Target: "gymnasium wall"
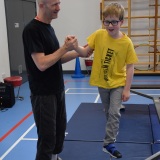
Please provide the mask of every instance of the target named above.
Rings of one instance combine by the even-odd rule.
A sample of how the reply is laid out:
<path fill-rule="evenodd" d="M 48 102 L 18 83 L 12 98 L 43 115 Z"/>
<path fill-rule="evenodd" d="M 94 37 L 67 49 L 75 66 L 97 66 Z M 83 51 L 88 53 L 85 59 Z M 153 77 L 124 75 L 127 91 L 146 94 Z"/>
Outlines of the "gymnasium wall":
<path fill-rule="evenodd" d="M 9 75 L 10 75 L 10 69 L 9 60 L 8 47 L 7 32 L 6 24 L 5 13 L 4 1 L 2 0 L 0 2 L 0 18 L 1 22 L 0 33 L 0 81 L 2 81 L 2 76 L 4 76 L 4 74 Z"/>
<path fill-rule="evenodd" d="M 64 38 L 68 35 L 75 35 L 78 39 L 79 44 L 83 46 L 84 45 L 86 44 L 86 39 L 91 33 L 100 28 L 101 28 L 100 13 L 100 0 L 61 0 L 61 12 L 60 10 L 58 19 L 52 21 L 52 25 L 55 29 L 57 35 L 59 39 L 61 45 L 63 44 L 64 40 Z M 66 70 L 74 70 L 75 68 L 75 60 L 73 60 L 68 63 L 64 64 L 63 65 L 63 69 Z M 82 70 L 86 70 L 86 68 L 84 64 L 84 59 L 82 58 L 80 58 L 81 68 Z"/>
<path fill-rule="evenodd" d="M 100 4 L 101 0 L 61 0 L 61 10 L 59 13 L 59 18 L 52 21 L 52 26 L 53 26 L 55 30 L 61 46 L 62 45 L 63 45 L 64 40 L 67 35 L 75 35 L 78 39 L 80 45 L 85 45 L 86 43 L 86 38 L 93 32 L 98 29 L 102 27 L 102 25 L 100 19 Z M 5 77 L 10 75 L 9 57 L 8 48 L 6 23 L 5 14 L 4 0 L 0 1 L 0 17 L 1 21 L 0 36 L 0 49 L 1 47 L 0 56 L 0 81 L 2 81 L 2 77 L 5 73 Z M 149 13 L 148 6 L 148 1 L 150 0 L 142 0 L 141 2 L 138 0 L 134 0 L 135 2 L 132 7 L 134 11 L 133 15 L 135 16 L 152 14 L 154 13 Z M 148 20 L 144 19 L 138 19 L 133 21 L 131 25 L 131 29 L 133 32 L 133 34 L 145 33 L 148 34 Z M 75 69 L 75 60 L 73 60 L 68 63 L 64 64 L 63 65 L 63 69 L 66 71 L 74 71 Z M 139 44 L 142 42 L 147 43 L 148 41 L 148 37 L 142 37 L 138 38 L 134 37 L 133 40 L 137 42 Z M 81 68 L 82 70 L 86 70 L 86 67 L 83 58 L 80 58 Z M 151 20 L 151 22 L 151 27 L 153 24 Z M 138 29 L 139 27 L 141 30 L 140 32 Z M 125 33 L 125 27 L 123 30 L 124 30 Z"/>

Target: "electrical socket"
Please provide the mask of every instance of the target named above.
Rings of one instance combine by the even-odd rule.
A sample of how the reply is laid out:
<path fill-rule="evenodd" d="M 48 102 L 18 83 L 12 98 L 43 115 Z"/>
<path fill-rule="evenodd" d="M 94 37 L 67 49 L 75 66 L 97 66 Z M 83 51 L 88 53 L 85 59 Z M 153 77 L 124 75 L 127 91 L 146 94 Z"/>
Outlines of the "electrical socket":
<path fill-rule="evenodd" d="M 18 68 L 18 73 L 21 74 L 22 74 L 22 65 L 19 65 Z"/>
<path fill-rule="evenodd" d="M 4 73 L 2 73 L 2 78 L 3 80 L 6 76 L 6 74 Z"/>

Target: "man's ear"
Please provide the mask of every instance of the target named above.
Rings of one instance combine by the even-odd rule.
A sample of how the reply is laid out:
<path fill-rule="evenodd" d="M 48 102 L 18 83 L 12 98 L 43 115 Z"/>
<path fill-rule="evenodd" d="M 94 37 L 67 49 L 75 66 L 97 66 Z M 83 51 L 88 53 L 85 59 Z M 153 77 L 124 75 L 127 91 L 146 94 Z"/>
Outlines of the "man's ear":
<path fill-rule="evenodd" d="M 43 3 L 39 3 L 39 8 L 43 8 L 44 4 Z"/>

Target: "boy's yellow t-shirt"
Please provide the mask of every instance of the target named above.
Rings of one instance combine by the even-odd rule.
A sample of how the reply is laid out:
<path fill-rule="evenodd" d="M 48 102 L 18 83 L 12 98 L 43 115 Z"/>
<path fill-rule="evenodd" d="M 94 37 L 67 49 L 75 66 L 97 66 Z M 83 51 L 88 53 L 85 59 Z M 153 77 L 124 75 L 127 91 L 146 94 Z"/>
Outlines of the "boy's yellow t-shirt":
<path fill-rule="evenodd" d="M 114 39 L 108 34 L 107 30 L 103 29 L 99 29 L 92 34 L 87 38 L 88 44 L 90 48 L 94 49 L 94 56 L 91 75 L 90 78 L 90 85 L 96 86 L 104 88 L 116 88 L 121 86 L 125 86 L 126 78 L 126 64 L 133 64 L 137 62 L 138 60 L 137 56 L 134 49 L 133 44 L 129 37 L 125 34 L 122 38 L 118 39 Z"/>

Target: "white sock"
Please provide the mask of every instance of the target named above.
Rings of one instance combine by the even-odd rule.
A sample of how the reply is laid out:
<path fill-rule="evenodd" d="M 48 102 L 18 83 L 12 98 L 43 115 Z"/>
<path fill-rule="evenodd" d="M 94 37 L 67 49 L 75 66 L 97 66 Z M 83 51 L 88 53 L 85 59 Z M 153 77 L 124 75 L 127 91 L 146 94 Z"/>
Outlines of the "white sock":
<path fill-rule="evenodd" d="M 51 160 L 57 160 L 57 154 L 53 154 Z"/>

